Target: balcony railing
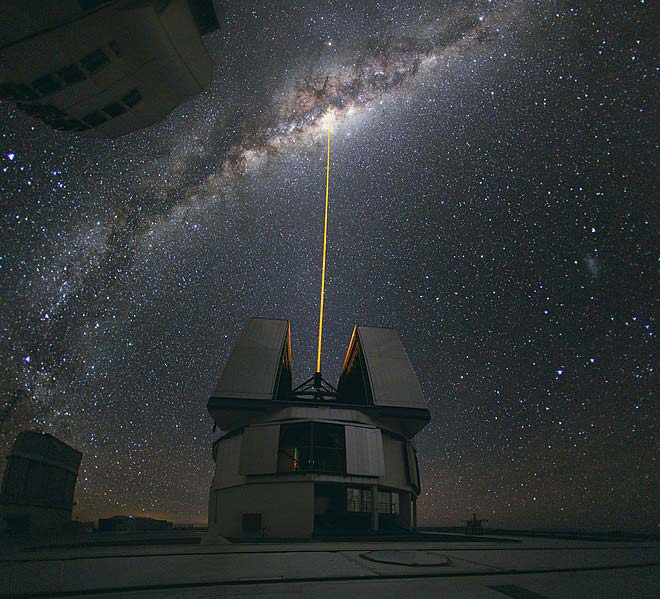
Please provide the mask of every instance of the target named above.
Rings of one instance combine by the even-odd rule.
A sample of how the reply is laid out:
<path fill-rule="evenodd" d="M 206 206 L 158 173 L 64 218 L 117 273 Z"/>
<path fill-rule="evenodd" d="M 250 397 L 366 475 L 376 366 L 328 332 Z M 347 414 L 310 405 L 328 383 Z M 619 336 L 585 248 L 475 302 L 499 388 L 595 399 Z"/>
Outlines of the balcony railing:
<path fill-rule="evenodd" d="M 347 501 L 347 512 L 372 512 L 372 503 L 370 499 L 356 500 L 349 498 Z M 398 503 L 394 503 L 379 501 L 376 502 L 377 511 L 381 514 L 392 514 L 397 515 L 400 513 Z"/>
<path fill-rule="evenodd" d="M 321 472 L 345 474 L 346 470 L 345 448 L 318 446 L 300 446 L 291 448 L 282 448 L 279 450 L 278 463 L 278 472 Z"/>

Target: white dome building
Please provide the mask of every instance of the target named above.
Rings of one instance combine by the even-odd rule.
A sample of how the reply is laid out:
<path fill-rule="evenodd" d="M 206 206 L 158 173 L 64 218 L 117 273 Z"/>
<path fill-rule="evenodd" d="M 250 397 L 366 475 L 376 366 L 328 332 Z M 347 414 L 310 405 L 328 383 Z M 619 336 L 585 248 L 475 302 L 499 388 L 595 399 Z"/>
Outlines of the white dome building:
<path fill-rule="evenodd" d="M 216 467 L 209 498 L 209 537 L 245 538 L 254 537 L 289 538 L 309 538 L 313 536 L 358 534 L 362 531 L 411 530 L 416 527 L 416 500 L 420 491 L 419 469 L 412 439 L 431 420 L 420 386 L 395 330 L 355 326 L 336 390 L 317 375 L 296 389 L 292 389 L 289 321 L 251 318 L 242 331 L 207 406 L 215 423 L 225 434 L 212 445 Z"/>

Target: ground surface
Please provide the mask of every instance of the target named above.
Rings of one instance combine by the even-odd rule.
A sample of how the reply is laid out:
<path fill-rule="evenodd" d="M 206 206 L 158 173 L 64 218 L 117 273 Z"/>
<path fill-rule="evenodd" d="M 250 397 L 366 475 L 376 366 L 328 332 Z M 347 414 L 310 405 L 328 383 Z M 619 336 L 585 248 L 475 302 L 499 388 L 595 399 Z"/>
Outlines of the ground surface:
<path fill-rule="evenodd" d="M 213 545 L 197 545 L 198 532 L 161 535 L 154 533 L 129 533 L 110 535 L 88 535 L 67 546 L 71 539 L 51 539 L 46 546 L 29 542 L 5 544 L 0 555 L 0 597 L 32 597 L 201 598 L 236 596 L 265 597 L 396 597 L 501 598 L 627 597 L 658 597 L 659 545 L 653 542 L 601 542 L 521 537 L 510 537 L 504 543 L 448 541 L 446 535 L 429 536 L 430 542 L 375 541 L 371 540 Z M 396 563 L 373 561 L 374 550 Z"/>

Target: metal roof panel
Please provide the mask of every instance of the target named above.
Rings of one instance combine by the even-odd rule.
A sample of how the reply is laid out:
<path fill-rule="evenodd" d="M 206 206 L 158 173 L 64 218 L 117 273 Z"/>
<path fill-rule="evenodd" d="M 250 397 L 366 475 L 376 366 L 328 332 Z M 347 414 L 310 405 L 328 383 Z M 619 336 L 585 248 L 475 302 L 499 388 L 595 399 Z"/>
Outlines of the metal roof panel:
<path fill-rule="evenodd" d="M 289 321 L 251 318 L 247 322 L 232 351 L 211 397 L 224 398 L 273 400 L 277 391 L 282 370 L 291 369 Z"/>
<path fill-rule="evenodd" d="M 406 352 L 397 333 L 392 329 L 357 326 L 357 334 L 367 370 L 374 405 L 381 406 L 404 407 L 427 409 L 422 390 Z"/>

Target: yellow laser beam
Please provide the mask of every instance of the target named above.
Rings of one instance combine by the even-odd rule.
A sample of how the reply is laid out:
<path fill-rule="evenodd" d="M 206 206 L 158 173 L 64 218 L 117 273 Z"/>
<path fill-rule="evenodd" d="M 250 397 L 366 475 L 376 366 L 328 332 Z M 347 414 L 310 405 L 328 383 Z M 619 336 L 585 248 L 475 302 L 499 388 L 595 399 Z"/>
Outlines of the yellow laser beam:
<path fill-rule="evenodd" d="M 327 140 L 326 182 L 323 242 L 322 269 L 320 299 L 319 324 L 318 335 L 317 366 L 317 372 L 321 373 L 322 332 L 323 324 L 324 299 L 325 285 L 327 242 L 328 215 L 329 195 L 330 155 L 331 131 L 330 123 L 328 123 Z"/>

